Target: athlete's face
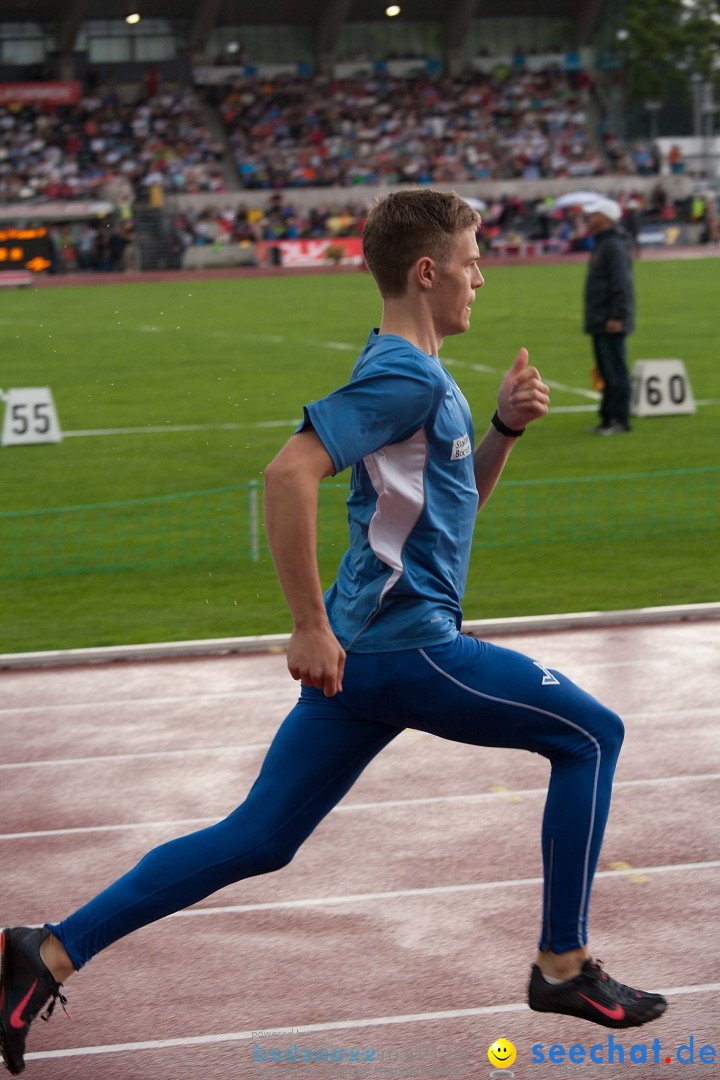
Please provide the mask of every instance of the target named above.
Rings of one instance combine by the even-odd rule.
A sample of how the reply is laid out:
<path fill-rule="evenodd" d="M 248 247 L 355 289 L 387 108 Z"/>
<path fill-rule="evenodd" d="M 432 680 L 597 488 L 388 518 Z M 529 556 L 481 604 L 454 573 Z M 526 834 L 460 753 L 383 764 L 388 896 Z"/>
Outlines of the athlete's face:
<path fill-rule="evenodd" d="M 475 298 L 476 290 L 482 287 L 484 280 L 478 266 L 479 254 L 475 228 L 471 227 L 457 235 L 456 242 L 446 262 L 437 264 L 437 278 L 433 293 L 433 307 L 436 324 L 442 337 L 467 331 L 470 324 L 470 310 Z"/>

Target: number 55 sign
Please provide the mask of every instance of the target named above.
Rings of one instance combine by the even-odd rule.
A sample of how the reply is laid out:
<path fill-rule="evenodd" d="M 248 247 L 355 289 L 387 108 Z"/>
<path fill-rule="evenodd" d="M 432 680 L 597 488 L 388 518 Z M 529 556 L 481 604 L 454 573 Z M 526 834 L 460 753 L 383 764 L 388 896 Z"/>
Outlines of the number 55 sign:
<path fill-rule="evenodd" d="M 49 387 L 12 388 L 0 395 L 5 400 L 5 409 L 0 446 L 23 444 L 52 443 L 61 441 L 62 436 L 52 395 Z"/>
<path fill-rule="evenodd" d="M 695 413 L 696 406 L 683 361 L 678 359 L 654 359 L 637 361 L 634 367 L 632 377 L 632 415 L 640 417 Z"/>

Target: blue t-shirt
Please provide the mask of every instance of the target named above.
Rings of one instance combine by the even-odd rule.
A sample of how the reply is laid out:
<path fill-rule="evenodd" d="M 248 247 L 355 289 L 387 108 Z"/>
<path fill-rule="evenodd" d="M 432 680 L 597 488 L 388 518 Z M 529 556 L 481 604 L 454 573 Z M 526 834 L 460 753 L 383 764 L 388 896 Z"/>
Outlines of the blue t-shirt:
<path fill-rule="evenodd" d="M 326 397 L 305 407 L 305 426 L 309 421 L 330 455 L 337 473 L 352 465 L 350 496 L 347 501 L 351 545 L 341 561 L 336 582 L 324 596 L 332 629 L 344 648 L 365 653 L 403 650 L 451 641 L 460 630 L 462 615 L 460 604 L 465 586 L 478 499 L 474 475 L 472 418 L 465 397 L 436 357 L 425 354 L 402 337 L 373 331 L 356 363 L 349 382 Z"/>

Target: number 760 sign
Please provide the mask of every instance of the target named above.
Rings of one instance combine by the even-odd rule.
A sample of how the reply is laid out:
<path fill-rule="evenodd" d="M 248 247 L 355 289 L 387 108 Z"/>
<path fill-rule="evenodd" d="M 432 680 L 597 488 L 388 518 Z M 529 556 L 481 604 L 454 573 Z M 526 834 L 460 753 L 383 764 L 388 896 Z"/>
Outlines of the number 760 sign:
<path fill-rule="evenodd" d="M 32 387 L 30 388 L 14 388 L 0 394 L 5 403 L 4 418 L 0 442 L 1 446 L 59 442 L 62 436 L 51 391 L 48 387 Z"/>

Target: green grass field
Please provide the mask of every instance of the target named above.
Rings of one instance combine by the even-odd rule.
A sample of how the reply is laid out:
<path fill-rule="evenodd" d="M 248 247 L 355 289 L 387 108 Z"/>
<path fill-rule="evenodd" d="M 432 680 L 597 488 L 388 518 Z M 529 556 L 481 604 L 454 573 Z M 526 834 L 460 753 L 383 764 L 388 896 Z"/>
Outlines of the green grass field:
<path fill-rule="evenodd" d="M 50 385 L 65 438 L 61 444 L 0 448 L 2 484 L 1 652 L 287 631 L 290 622 L 264 544 L 256 562 L 250 560 L 245 491 L 291 432 L 304 404 L 344 381 L 380 310 L 371 278 L 361 274 L 90 286 L 6 292 L 0 298 L 1 388 Z M 470 400 L 479 433 L 492 413 L 499 378 L 523 344 L 552 387 L 552 415 L 530 429 L 514 453 L 498 492 L 480 519 L 464 610 L 468 618 L 698 602 L 718 599 L 718 438 L 720 379 L 716 260 L 649 262 L 637 262 L 638 331 L 630 340 L 630 358 L 683 358 L 696 399 L 702 402 L 695 416 L 637 420 L 632 436 L 601 440 L 583 433 L 594 413 L 563 410 L 590 404 L 590 341 L 580 331 L 583 265 L 495 267 L 488 261 L 469 334 L 447 340 L 442 357 Z M 18 512 L 107 503 L 236 486 L 221 506 L 214 494 L 203 498 L 225 532 L 194 557 L 210 519 L 192 515 L 203 499 L 181 500 L 185 516 L 176 542 L 166 502 L 148 525 L 146 568 L 79 572 L 73 549 L 99 552 L 109 541 L 94 531 L 104 519 L 120 550 L 132 553 L 138 541 L 127 513 L 118 509 L 22 518 L 23 532 L 15 534 Z M 331 523 L 323 533 L 320 572 L 328 584 L 344 547 L 342 490 L 329 482 L 322 499 Z M 141 433 L 70 436 L 70 432 L 141 428 Z M 557 484 L 559 478 L 589 478 L 589 484 Z M 143 430 L 184 425 L 196 429 L 172 432 Z M 108 565 L 131 565 L 133 559 L 116 556 Z"/>

